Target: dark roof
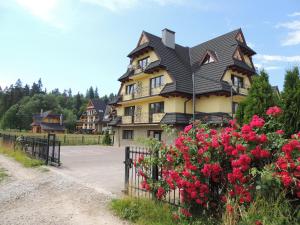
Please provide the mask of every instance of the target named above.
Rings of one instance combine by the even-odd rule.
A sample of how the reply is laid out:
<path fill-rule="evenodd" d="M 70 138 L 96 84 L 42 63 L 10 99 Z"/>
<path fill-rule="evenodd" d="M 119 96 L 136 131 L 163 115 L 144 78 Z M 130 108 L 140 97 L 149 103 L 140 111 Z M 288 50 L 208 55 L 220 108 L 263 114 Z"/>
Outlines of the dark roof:
<path fill-rule="evenodd" d="M 103 118 L 105 111 L 106 107 L 106 103 L 103 100 L 99 99 L 92 99 L 91 101 L 93 105 L 94 106 L 96 111 L 99 116 L 99 121 L 102 121 L 103 119 Z"/>
<path fill-rule="evenodd" d="M 118 116 L 114 118 L 107 124 L 110 126 L 114 126 L 118 125 L 121 121 L 121 117 L 119 116 Z"/>
<path fill-rule="evenodd" d="M 256 69 L 250 67 L 244 62 L 233 59 L 234 52 L 240 45 L 250 53 L 256 53 L 244 43 L 241 43 L 236 40 L 236 35 L 240 32 L 242 32 L 240 28 L 193 47 L 186 47 L 176 44 L 174 49 L 165 46 L 160 37 L 154 35 L 144 31 L 143 33 L 148 38 L 149 42 L 143 44 L 134 49 L 129 55 L 130 56 L 135 53 L 144 48 L 151 46 L 161 60 L 150 63 L 148 67 L 157 66 L 157 64 L 164 65 L 175 82 L 166 85 L 161 92 L 161 94 L 166 94 L 172 92 L 176 92 L 190 94 L 192 93 L 192 74 L 194 71 L 195 77 L 195 90 L 196 94 L 202 94 L 212 92 L 230 91 L 230 86 L 222 81 L 222 77 L 229 66 L 233 65 L 254 74 Z M 208 52 L 218 59 L 212 63 L 202 65 L 201 61 L 207 52 Z M 132 75 L 128 71 L 118 80 L 128 78 Z"/>
<path fill-rule="evenodd" d="M 54 131 L 64 131 L 65 129 L 64 125 L 60 125 L 59 123 L 42 123 L 40 124 L 41 128 L 41 129 L 45 130 Z"/>

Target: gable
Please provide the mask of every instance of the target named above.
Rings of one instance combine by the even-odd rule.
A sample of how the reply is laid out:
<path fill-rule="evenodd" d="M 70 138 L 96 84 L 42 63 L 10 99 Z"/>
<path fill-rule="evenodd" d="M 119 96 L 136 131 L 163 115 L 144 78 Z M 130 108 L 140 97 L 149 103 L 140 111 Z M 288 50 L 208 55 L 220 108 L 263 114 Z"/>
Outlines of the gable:
<path fill-rule="evenodd" d="M 149 42 L 149 41 L 145 34 L 143 33 L 140 38 L 137 46 L 139 46 L 148 42 Z"/>
<path fill-rule="evenodd" d="M 94 106 L 91 100 L 90 100 L 87 106 L 87 108 L 94 108 Z"/>
<path fill-rule="evenodd" d="M 243 56 L 239 48 L 238 47 L 235 51 L 235 54 L 234 52 L 233 58 L 238 60 L 243 61 Z"/>
<path fill-rule="evenodd" d="M 242 33 L 240 31 L 236 36 L 236 40 L 242 43 L 246 42 L 245 41 Z"/>

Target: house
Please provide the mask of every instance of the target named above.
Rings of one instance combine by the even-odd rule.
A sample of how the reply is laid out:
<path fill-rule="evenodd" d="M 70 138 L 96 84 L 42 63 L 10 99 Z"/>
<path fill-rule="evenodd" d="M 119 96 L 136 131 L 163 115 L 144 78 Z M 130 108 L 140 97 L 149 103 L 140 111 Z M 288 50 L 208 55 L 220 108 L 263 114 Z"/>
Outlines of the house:
<path fill-rule="evenodd" d="M 162 124 L 172 125 L 176 128 L 181 129 L 190 122 L 193 117 L 193 108 L 195 112 L 195 118 L 207 123 L 221 123 L 234 115 L 240 101 L 245 98 L 251 85 L 251 77 L 257 73 L 252 61 L 252 57 L 255 53 L 247 44 L 241 29 L 238 29 L 192 47 L 184 47 L 175 43 L 175 32 L 168 29 L 163 29 L 161 37 L 143 31 L 136 46 L 128 55 L 130 62 L 126 72 L 118 79 L 121 83 L 117 98 L 109 104 L 117 111 L 108 124 L 113 127 L 115 145 L 129 145 L 139 138 L 153 137 L 165 140 L 167 139 L 161 128 Z M 195 103 L 193 107 L 193 89 L 195 94 Z"/>
<path fill-rule="evenodd" d="M 63 133 L 65 132 L 65 128 L 63 122 L 63 115 L 61 114 L 52 114 L 51 111 L 43 112 L 42 110 L 40 114 L 34 114 L 33 117 L 33 123 L 31 124 L 33 133 Z"/>
<path fill-rule="evenodd" d="M 99 99 L 91 99 L 88 103 L 86 110 L 81 116 L 79 120 L 77 122 L 77 130 L 84 133 L 101 133 L 102 131 L 103 126 L 107 124 L 103 122 L 103 118 L 106 107 L 106 103 L 103 100 Z"/>

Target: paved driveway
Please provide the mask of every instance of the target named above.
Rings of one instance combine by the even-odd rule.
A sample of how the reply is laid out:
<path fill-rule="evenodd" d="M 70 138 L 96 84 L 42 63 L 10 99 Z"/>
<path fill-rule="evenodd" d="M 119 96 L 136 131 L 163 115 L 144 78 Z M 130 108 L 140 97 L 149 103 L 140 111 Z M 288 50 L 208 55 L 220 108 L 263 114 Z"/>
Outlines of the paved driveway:
<path fill-rule="evenodd" d="M 94 188 L 103 190 L 115 194 L 120 195 L 123 189 L 124 185 L 124 148 L 101 146 L 61 146 L 61 159 L 62 165 L 59 171 L 89 185 Z"/>

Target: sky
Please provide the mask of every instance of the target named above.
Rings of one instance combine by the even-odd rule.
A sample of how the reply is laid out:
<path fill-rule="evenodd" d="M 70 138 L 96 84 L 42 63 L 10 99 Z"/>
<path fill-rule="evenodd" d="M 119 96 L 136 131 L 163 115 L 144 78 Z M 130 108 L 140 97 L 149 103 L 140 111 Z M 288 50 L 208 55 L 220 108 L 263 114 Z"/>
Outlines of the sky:
<path fill-rule="evenodd" d="M 176 32 L 176 42 L 184 46 L 194 46 L 200 43 L 238 28 L 242 28 L 246 41 L 258 54 L 254 57 L 255 67 L 264 68 L 269 72 L 271 85 L 278 85 L 281 91 L 284 80 L 284 74 L 287 69 L 300 65 L 300 0 L 294 0 L 183 0 L 0 0 L 0 84 L 2 88 L 15 83 L 19 77 L 23 83 L 31 84 L 41 78 L 44 85 L 48 91 L 58 88 L 62 91 L 71 88 L 75 94 L 79 91 L 84 94 L 90 86 L 98 87 L 100 95 L 118 92 L 120 84 L 117 80 L 126 70 L 129 63 L 128 53 L 135 48 L 143 30 L 161 36 L 161 29 L 168 28 Z"/>

